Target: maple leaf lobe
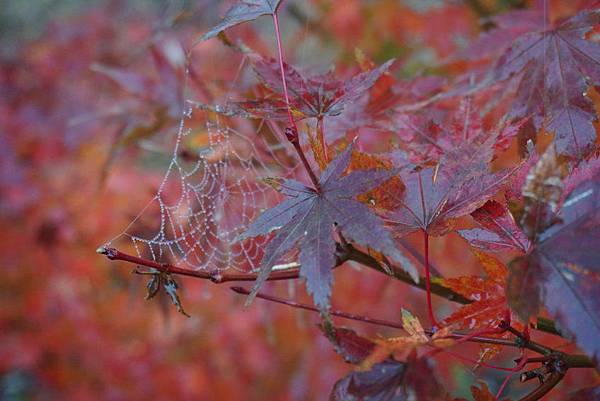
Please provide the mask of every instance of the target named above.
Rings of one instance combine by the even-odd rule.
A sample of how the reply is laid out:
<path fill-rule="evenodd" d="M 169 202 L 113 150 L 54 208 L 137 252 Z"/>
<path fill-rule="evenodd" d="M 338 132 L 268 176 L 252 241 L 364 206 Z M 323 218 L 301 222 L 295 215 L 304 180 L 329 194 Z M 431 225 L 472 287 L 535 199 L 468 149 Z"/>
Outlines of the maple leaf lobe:
<path fill-rule="evenodd" d="M 223 31 L 241 23 L 251 21 L 263 15 L 275 15 L 282 0 L 241 0 L 230 7 L 221 21 L 202 36 L 200 40 L 202 41 L 207 40 L 216 36 Z"/>

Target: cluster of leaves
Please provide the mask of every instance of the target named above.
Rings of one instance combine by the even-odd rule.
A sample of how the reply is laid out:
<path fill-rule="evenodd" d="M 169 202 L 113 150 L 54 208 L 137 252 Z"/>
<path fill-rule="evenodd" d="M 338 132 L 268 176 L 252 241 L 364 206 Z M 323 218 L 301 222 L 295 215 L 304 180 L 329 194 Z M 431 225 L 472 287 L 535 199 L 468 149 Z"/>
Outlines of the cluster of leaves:
<path fill-rule="evenodd" d="M 593 6 L 573 10 L 574 15 L 549 20 L 547 2 L 534 2 L 530 9 L 490 18 L 491 28 L 463 52 L 462 72 L 431 97 L 415 101 L 401 94 L 407 83 L 399 82 L 389 73 L 393 60 L 374 68 L 361 52 L 358 59 L 364 72 L 342 80 L 331 73 L 307 75 L 285 62 L 279 48 L 279 61 L 250 54 L 263 97 L 231 103 L 222 108 L 227 114 L 290 124 L 288 140 L 297 142 L 296 121 L 306 119 L 306 135 L 300 138 L 322 172 L 310 185 L 284 178 L 274 187 L 288 198 L 259 216 L 239 239 L 274 234 L 264 251 L 261 267 L 250 301 L 267 280 L 274 265 L 298 245 L 300 273 L 314 301 L 325 317 L 329 312 L 333 270 L 347 243 L 375 252 L 384 264 L 394 261 L 418 284 L 419 277 L 412 263 L 403 256 L 396 241 L 416 231 L 425 234 L 425 263 L 428 297 L 429 289 L 428 236 L 444 236 L 471 217 L 475 227 L 457 231 L 474 249 L 487 277 L 471 276 L 433 280 L 470 301 L 445 319 L 434 336 L 426 335 L 417 319 L 403 310 L 403 326 L 410 336 L 371 341 L 329 326 L 325 331 L 348 361 L 368 367 L 369 371 L 353 373 L 336 384 L 331 400 L 407 399 L 409 392 L 422 400 L 441 398 L 443 391 L 431 379 L 428 362 L 413 351 L 405 364 L 389 358 L 400 351 L 426 345 L 437 349 L 448 343 L 453 329 L 466 329 L 507 338 L 519 331 L 521 341 L 529 342 L 528 322 L 545 308 L 564 333 L 594 360 L 600 355 L 597 339 L 600 334 L 598 252 L 600 248 L 598 184 L 600 177 L 593 97 L 594 85 L 600 85 L 600 46 L 597 41 L 600 10 Z M 362 126 L 373 126 L 399 140 L 393 153 L 372 157 L 393 160 L 392 168 L 348 169 L 356 141 L 366 148 L 372 139 L 363 134 L 349 141 Z M 223 21 L 203 37 L 209 39 L 238 24 L 266 14 L 273 16 L 279 45 L 278 8 L 281 2 L 238 2 L 227 13 Z M 360 195 L 373 190 L 382 192 L 395 201 L 388 208 Z M 521 155 L 506 168 L 498 168 L 499 156 L 511 148 Z M 523 255 L 512 261 L 509 268 L 488 252 Z M 478 362 L 487 361 L 501 350 L 501 346 L 485 347 Z M 475 399 L 493 399 L 486 386 L 472 390 Z M 306 170 L 313 175 L 311 166 L 297 145 Z M 391 177 L 401 180 L 401 186 L 389 186 Z M 428 299 L 431 322 L 437 325 Z M 546 151 L 539 157 L 534 144 Z M 498 329 L 509 325 L 512 333 Z"/>

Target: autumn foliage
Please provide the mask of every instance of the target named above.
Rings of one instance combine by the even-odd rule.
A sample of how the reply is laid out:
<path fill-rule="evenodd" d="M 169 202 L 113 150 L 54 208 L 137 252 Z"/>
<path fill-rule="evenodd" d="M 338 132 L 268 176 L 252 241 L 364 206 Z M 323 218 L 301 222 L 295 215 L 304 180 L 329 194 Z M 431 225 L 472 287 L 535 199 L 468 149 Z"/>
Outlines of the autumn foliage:
<path fill-rule="evenodd" d="M 558 399 L 572 401 L 600 399 L 596 364 L 600 353 L 600 167 L 597 117 L 600 105 L 600 4 L 594 1 L 515 0 L 415 1 L 238 0 L 192 2 L 159 10 L 111 2 L 53 22 L 38 39 L 27 41 L 2 59 L 0 212 L 4 266 L 0 289 L 0 372 L 2 399 L 143 400 L 313 400 L 349 401 L 408 400 L 473 401 Z"/>

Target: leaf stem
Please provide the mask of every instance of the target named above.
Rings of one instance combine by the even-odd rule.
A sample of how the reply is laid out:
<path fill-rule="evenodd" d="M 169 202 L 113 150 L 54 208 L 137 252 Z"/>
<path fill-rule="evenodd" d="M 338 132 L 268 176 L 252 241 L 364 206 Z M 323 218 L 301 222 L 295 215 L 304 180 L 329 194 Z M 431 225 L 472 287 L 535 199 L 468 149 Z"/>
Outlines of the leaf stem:
<path fill-rule="evenodd" d="M 287 108 L 288 119 L 290 125 L 289 129 L 286 129 L 286 138 L 291 142 L 299 156 L 317 192 L 320 192 L 320 187 L 319 182 L 306 157 L 300 145 L 298 128 L 294 119 L 291 108 L 285 75 L 284 61 L 281 37 L 277 12 L 273 13 L 273 21 L 275 30 L 278 54 L 278 58 L 284 96 Z"/>
<path fill-rule="evenodd" d="M 420 252 L 408 241 L 404 237 L 397 240 L 399 244 L 422 265 L 424 266 L 425 262 L 424 258 L 421 252 Z M 438 277 L 443 278 L 438 268 L 429 260 L 429 265 L 430 273 Z"/>
<path fill-rule="evenodd" d="M 424 261 L 426 289 L 426 293 L 428 312 L 429 318 L 431 325 L 435 328 L 441 327 L 436 319 L 435 315 L 433 311 L 431 296 L 431 282 L 429 266 L 429 236 L 426 230 L 423 230 L 424 250 L 424 255 L 425 261 Z"/>

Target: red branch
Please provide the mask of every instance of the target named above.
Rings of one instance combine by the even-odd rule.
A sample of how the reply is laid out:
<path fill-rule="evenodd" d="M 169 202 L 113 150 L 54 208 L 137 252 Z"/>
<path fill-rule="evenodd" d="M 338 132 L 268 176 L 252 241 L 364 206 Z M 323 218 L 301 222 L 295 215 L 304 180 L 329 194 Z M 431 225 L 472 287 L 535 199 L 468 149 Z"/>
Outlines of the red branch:
<path fill-rule="evenodd" d="M 155 269 L 162 272 L 188 276 L 203 279 L 207 279 L 217 284 L 235 281 L 255 281 L 258 274 L 250 273 L 228 274 L 215 271 L 210 272 L 208 271 L 185 269 L 171 264 L 161 263 L 131 255 L 120 251 L 115 248 L 107 247 L 99 247 L 97 252 L 106 256 L 111 260 L 119 260 Z M 299 269 L 295 268 L 282 271 L 271 272 L 267 280 L 271 281 L 295 279 L 299 277 Z"/>

